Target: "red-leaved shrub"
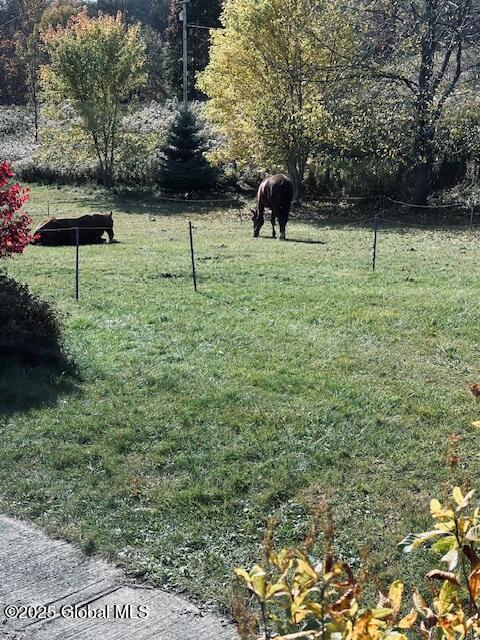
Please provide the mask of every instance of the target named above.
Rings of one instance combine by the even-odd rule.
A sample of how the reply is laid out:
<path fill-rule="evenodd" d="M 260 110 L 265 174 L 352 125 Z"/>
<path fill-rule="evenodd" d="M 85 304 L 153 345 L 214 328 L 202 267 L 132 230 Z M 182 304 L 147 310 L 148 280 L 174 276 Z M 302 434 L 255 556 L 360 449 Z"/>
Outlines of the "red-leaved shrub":
<path fill-rule="evenodd" d="M 33 239 L 29 228 L 32 221 L 26 212 L 22 208 L 24 203 L 29 197 L 29 190 L 23 188 L 17 183 L 11 183 L 13 173 L 8 163 L 4 161 L 0 163 L 0 258 L 8 257 L 16 253 L 22 253 L 25 248 Z"/>

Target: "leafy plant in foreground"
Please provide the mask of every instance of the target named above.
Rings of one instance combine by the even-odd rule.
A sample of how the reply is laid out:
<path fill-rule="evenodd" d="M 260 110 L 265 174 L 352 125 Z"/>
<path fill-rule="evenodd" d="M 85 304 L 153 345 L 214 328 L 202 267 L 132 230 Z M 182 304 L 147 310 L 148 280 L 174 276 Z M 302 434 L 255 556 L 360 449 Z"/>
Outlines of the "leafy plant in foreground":
<path fill-rule="evenodd" d="M 378 604 L 373 609 L 361 605 L 361 580 L 355 576 L 348 565 L 327 552 L 320 563 L 312 559 L 308 549 L 289 548 L 276 552 L 270 544 L 266 550 L 266 568 L 256 564 L 250 572 L 243 569 L 235 569 L 236 577 L 246 585 L 259 609 L 259 620 L 252 617 L 244 601 L 236 594 L 235 609 L 242 638 L 254 638 L 258 626 L 263 630 L 260 637 L 267 638 L 274 635 L 287 640 L 306 638 L 313 640 L 405 640 L 413 634 L 425 640 L 461 640 L 467 637 L 480 638 L 480 562 L 477 545 L 480 541 L 480 508 L 471 509 L 472 491 L 464 495 L 459 487 L 454 487 L 450 504 L 444 506 L 436 499 L 431 500 L 430 511 L 435 523 L 433 530 L 417 534 L 410 534 L 398 545 L 407 553 L 426 545 L 431 545 L 432 550 L 442 554 L 441 561 L 447 567 L 430 571 L 426 577 L 432 583 L 433 599 L 429 604 L 416 588 L 412 595 L 413 607 L 406 613 L 404 605 L 404 585 L 398 580 L 391 584 L 386 594 L 380 593 Z"/>

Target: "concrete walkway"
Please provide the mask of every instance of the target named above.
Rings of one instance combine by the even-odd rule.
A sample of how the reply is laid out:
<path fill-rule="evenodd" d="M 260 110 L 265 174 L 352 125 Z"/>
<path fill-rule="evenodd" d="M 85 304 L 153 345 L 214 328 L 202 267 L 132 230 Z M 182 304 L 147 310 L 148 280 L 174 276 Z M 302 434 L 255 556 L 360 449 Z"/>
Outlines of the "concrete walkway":
<path fill-rule="evenodd" d="M 232 626 L 211 614 L 202 612 L 195 606 L 180 597 L 152 588 L 126 584 L 123 572 L 106 561 L 88 557 L 68 543 L 50 538 L 37 528 L 0 514 L 0 638 L 12 640 L 190 640 L 232 640 L 237 637 Z"/>

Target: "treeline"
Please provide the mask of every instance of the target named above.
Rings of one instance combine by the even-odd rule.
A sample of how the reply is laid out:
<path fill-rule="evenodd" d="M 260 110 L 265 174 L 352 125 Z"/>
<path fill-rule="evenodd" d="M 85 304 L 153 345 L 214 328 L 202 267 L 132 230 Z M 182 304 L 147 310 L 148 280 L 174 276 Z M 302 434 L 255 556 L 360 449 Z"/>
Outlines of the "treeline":
<path fill-rule="evenodd" d="M 478 167 L 479 136 L 480 0 L 267 0 L 234 0 L 226 3 L 222 18 L 222 29 L 214 32 L 209 66 L 200 78 L 200 86 L 210 98 L 207 107 L 209 116 L 226 141 L 221 150 L 225 157 L 250 159 L 287 168 L 300 194 L 306 176 L 313 170 L 313 182 L 329 181 L 328 175 L 348 166 L 363 173 L 365 189 L 400 190 L 411 195 L 415 204 L 425 205 L 432 187 L 449 185 L 465 175 L 467 166 Z"/>
<path fill-rule="evenodd" d="M 297 198 L 304 193 L 367 195 L 387 193 L 410 198 L 415 205 L 426 205 L 432 191 L 463 185 L 465 197 L 474 195 L 479 179 L 480 155 L 480 0 L 223 0 L 192 0 L 188 4 L 189 31 L 188 76 L 189 99 L 201 102 L 195 108 L 196 128 L 206 127 L 199 138 L 209 137 L 209 144 L 197 145 L 221 175 L 233 180 L 284 169 L 293 177 Z M 39 108 L 41 100 L 44 135 L 36 152 L 35 165 L 60 148 L 72 151 L 76 163 L 83 152 L 85 175 L 98 175 L 109 185 L 117 181 L 153 183 L 165 152 L 152 124 L 156 117 L 161 129 L 165 102 L 182 94 L 181 0 L 95 0 L 82 9 L 78 0 L 5 0 L 0 6 L 0 100 L 5 104 L 28 104 L 37 136 L 40 127 Z M 109 17 L 117 21 L 118 41 L 134 28 L 142 69 L 130 76 L 130 91 L 119 91 L 115 78 L 116 55 L 89 41 L 87 33 L 104 40 L 96 24 Z M 49 46 L 45 34 L 58 30 L 56 42 L 69 51 L 71 40 L 83 33 L 86 55 L 100 56 L 105 78 L 98 76 L 98 66 L 77 70 L 73 84 L 56 46 Z M 111 86 L 112 124 L 104 123 L 105 131 L 96 130 L 104 115 L 95 89 Z M 194 152 L 196 134 L 188 144 Z M 107 19 L 102 28 L 113 28 Z M 47 71 L 56 68 L 49 80 Z"/>
<path fill-rule="evenodd" d="M 22 105 L 36 99 L 37 81 L 33 74 L 46 59 L 39 45 L 39 34 L 50 26 L 65 25 L 71 16 L 79 12 L 85 4 L 79 0 L 0 0 L 0 105 Z M 142 100 L 163 100 L 167 97 L 180 96 L 182 91 L 182 32 L 182 24 L 179 18 L 181 7 L 179 0 L 96 0 L 85 5 L 90 16 L 96 16 L 100 13 L 114 16 L 120 11 L 128 25 L 138 22 L 142 25 L 142 37 L 146 44 L 149 81 L 139 96 Z M 209 27 L 218 27 L 222 0 L 195 0 L 189 4 L 189 50 L 188 54 L 189 76 L 189 95 L 191 99 L 205 98 L 196 87 L 195 80 L 196 73 L 204 69 L 208 61 L 209 39 Z"/>

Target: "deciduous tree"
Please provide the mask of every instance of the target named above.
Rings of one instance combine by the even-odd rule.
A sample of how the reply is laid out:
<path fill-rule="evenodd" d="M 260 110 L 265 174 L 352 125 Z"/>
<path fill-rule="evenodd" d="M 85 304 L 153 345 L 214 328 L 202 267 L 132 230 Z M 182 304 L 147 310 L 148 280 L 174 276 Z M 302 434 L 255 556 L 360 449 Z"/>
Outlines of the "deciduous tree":
<path fill-rule="evenodd" d="M 0 104 L 23 104 L 26 100 L 26 82 L 25 65 L 19 60 L 18 51 L 18 42 L 13 38 L 0 38 Z"/>
<path fill-rule="evenodd" d="M 470 83 L 478 79 L 480 46 L 480 2 L 475 0 L 364 0 L 359 6 L 361 10 L 360 19 L 365 34 L 363 59 L 358 66 L 368 71 L 376 78 L 396 86 L 396 90 L 403 93 L 405 101 L 409 104 L 414 120 L 414 131 L 412 145 L 413 185 L 413 204 L 426 206 L 430 188 L 430 182 L 435 156 L 438 126 L 446 105 L 456 98 L 457 92 L 463 83 Z"/>
<path fill-rule="evenodd" d="M 21 27 L 17 35 L 18 44 L 17 48 L 19 57 L 22 61 L 25 68 L 28 99 L 33 111 L 34 121 L 35 140 L 38 141 L 39 115 L 39 70 L 42 59 L 42 54 L 40 38 L 40 23 L 43 12 L 46 6 L 46 0 L 19 0 L 19 4 L 21 11 L 19 16 Z"/>
<path fill-rule="evenodd" d="M 81 118 L 84 129 L 92 139 L 100 167 L 103 183 L 109 187 L 113 184 L 119 127 L 123 103 L 140 87 L 146 82 L 145 63 L 145 47 L 140 35 L 140 25 L 126 26 L 120 13 L 115 16 L 101 15 L 90 19 L 85 10 L 72 18 L 66 27 L 51 28 L 43 35 L 51 58 L 51 63 L 42 68 L 42 86 L 51 105 L 60 104 L 65 100 L 72 105 Z"/>
<path fill-rule="evenodd" d="M 208 95 L 207 115 L 215 125 L 222 141 L 220 156 L 247 164 L 253 162 L 269 170 L 280 169 L 287 170 L 294 182 L 296 199 L 300 196 L 307 162 L 327 141 L 330 145 L 335 134 L 331 127 L 331 109 L 345 76 L 346 66 L 343 60 L 355 45 L 353 33 L 346 16 L 335 2 L 310 0 L 231 0 L 225 4 L 221 19 L 223 28 L 213 32 L 209 64 L 199 80 L 199 88 Z"/>
<path fill-rule="evenodd" d="M 169 11 L 169 4 L 170 0 L 97 0 L 95 7 L 98 11 L 112 15 L 116 15 L 120 10 L 123 14 L 127 22 L 139 22 L 154 29 L 158 34 L 163 34 L 166 29 Z"/>
<path fill-rule="evenodd" d="M 66 27 L 71 18 L 82 10 L 82 6 L 79 0 L 54 0 L 45 7 L 40 20 L 40 28 L 43 33 L 50 28 L 59 26 Z"/>

